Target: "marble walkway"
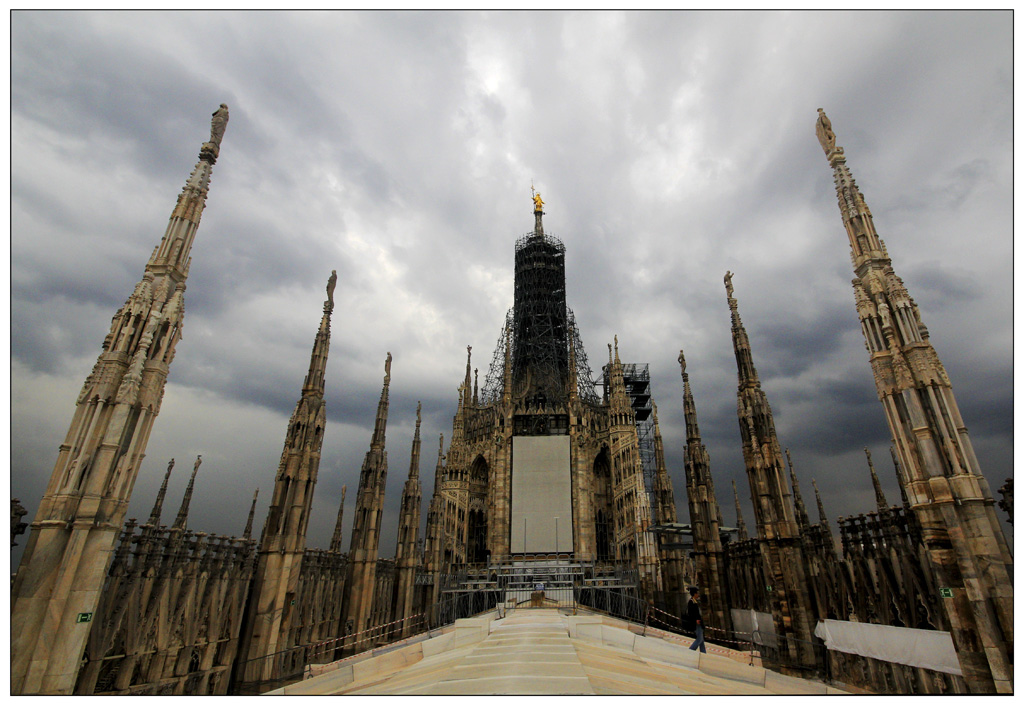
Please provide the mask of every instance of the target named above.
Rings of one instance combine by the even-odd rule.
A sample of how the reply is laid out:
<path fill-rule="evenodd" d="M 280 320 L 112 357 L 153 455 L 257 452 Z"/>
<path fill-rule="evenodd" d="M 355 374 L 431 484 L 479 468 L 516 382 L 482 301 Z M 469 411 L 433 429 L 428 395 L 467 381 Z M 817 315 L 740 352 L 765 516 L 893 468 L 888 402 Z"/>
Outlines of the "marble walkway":
<path fill-rule="evenodd" d="M 442 635 L 412 643 L 369 658 L 351 659 L 322 667 L 322 673 L 272 693 L 277 694 L 440 695 L 503 694 L 635 694 L 658 695 L 702 694 L 715 695 L 821 694 L 842 692 L 822 683 L 786 677 L 726 656 L 689 651 L 682 642 L 635 633 L 639 627 L 601 615 L 565 615 L 552 608 L 513 611 L 501 620 L 492 615 L 456 621 L 455 627 Z"/>

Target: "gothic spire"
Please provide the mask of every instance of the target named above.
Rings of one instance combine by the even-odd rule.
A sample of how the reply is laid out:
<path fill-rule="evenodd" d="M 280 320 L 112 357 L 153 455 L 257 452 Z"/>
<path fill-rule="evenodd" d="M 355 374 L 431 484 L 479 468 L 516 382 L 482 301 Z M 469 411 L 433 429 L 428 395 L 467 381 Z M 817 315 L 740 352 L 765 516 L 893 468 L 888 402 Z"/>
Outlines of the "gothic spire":
<path fill-rule="evenodd" d="M 815 479 L 812 477 L 812 485 L 814 488 L 815 495 L 819 513 L 819 523 L 825 526 L 828 526 L 828 520 L 824 508 L 820 493 L 817 487 Z"/>
<path fill-rule="evenodd" d="M 760 385 L 753 361 L 749 338 L 739 314 L 737 302 L 733 295 L 734 291 L 732 283 L 733 272 L 727 271 L 724 280 L 727 293 L 727 300 L 731 314 L 733 343 L 738 369 L 740 388 L 749 387 L 759 387 Z"/>
<path fill-rule="evenodd" d="M 738 532 L 738 538 L 740 541 L 747 540 L 748 536 L 747 530 L 743 518 L 735 480 L 732 480 L 732 486 L 734 494 Z"/>
<path fill-rule="evenodd" d="M 389 402 L 389 387 L 391 375 L 391 367 L 392 357 L 389 351 L 386 358 L 384 379 L 376 416 L 374 430 L 371 442 L 371 450 L 384 450 L 386 438 L 385 439 Z"/>
<path fill-rule="evenodd" d="M 415 575 L 419 560 L 417 548 L 422 496 L 419 478 L 421 405 L 418 401 L 416 423 L 412 448 L 409 474 L 403 490 L 400 508 L 398 534 L 395 559 L 397 578 L 394 595 L 395 604 L 393 618 L 402 622 L 401 633 L 405 637 L 411 634 L 413 625 L 410 621 L 414 604 Z"/>
<path fill-rule="evenodd" d="M 874 489 L 877 508 L 880 513 L 889 511 L 889 506 L 884 494 L 878 477 L 872 462 L 871 455 L 869 450 L 866 446 L 864 449 L 866 456 Z"/>
<path fill-rule="evenodd" d="M 623 372 L 623 366 L 619 357 L 617 334 L 614 338 L 614 358 L 610 354 L 609 376 L 610 398 L 610 408 L 613 414 L 618 414 L 619 418 L 615 423 L 634 424 L 634 419 L 632 406 L 626 390 Z M 611 352 L 613 346 L 609 346 Z"/>
<path fill-rule="evenodd" d="M 1013 558 L 1000 523 L 991 508 L 993 497 L 980 467 L 945 369 L 931 344 L 919 310 L 894 268 L 864 199 L 852 177 L 827 115 L 820 108 L 815 130 L 832 170 L 840 214 L 850 242 L 855 302 L 877 390 L 900 461 L 903 488 L 925 534 L 922 542 L 940 588 L 944 588 L 956 598 L 940 600 L 970 692 L 1012 692 Z"/>
<path fill-rule="evenodd" d="M 187 528 L 187 517 L 190 503 L 194 488 L 195 477 L 202 461 L 200 455 L 198 455 L 178 513 L 176 519 L 171 527 L 184 530 Z"/>
<path fill-rule="evenodd" d="M 678 360 L 684 385 L 684 413 L 688 443 L 690 439 L 700 440 L 700 435 L 695 406 L 688 374 L 686 370 L 686 364 L 683 350 L 681 349 L 679 353 Z"/>
<path fill-rule="evenodd" d="M 466 370 L 463 389 L 463 408 L 468 409 L 471 403 L 473 386 L 472 384 L 471 353 L 472 347 L 467 344 L 467 357 Z"/>
<path fill-rule="evenodd" d="M 678 517 L 674 497 L 674 490 L 665 461 L 663 440 L 661 435 L 657 411 L 657 405 L 653 404 L 652 408 L 653 420 L 653 430 L 656 472 L 655 485 L 655 520 L 658 524 L 677 523 Z"/>
<path fill-rule="evenodd" d="M 213 166 L 219 153 L 219 147 L 228 119 L 228 109 L 224 103 L 220 107 L 213 115 L 211 140 L 202 146 L 198 161 L 181 192 L 164 236 L 149 260 L 146 270 L 157 276 L 168 275 L 176 282 L 184 281 L 190 265 L 190 251 L 207 196 Z"/>
<path fill-rule="evenodd" d="M 384 380 L 370 449 L 366 454 L 361 468 L 352 529 L 346 587 L 347 597 L 346 618 L 352 620 L 354 631 L 359 632 L 367 627 L 374 601 L 374 589 L 382 518 L 388 468 L 385 435 L 388 411 L 388 398 L 392 357 L 389 351 L 386 359 Z"/>
<path fill-rule="evenodd" d="M 444 460 L 443 445 L 444 438 L 443 433 L 439 435 L 439 446 L 438 455 L 435 472 L 435 478 L 434 491 L 435 495 L 439 492 L 443 479 L 443 462 Z"/>
<path fill-rule="evenodd" d="M 801 495 L 798 482 L 790 455 L 788 447 L 785 452 L 789 470 L 797 519 L 802 531 L 806 530 L 810 525 L 809 517 Z"/>
<path fill-rule="evenodd" d="M 900 490 L 902 503 L 905 508 L 909 509 L 910 506 L 903 479 L 898 458 L 894 447 L 891 444 L 890 449 L 890 453 L 893 460 L 895 472 L 897 480 L 897 484 Z"/>
<path fill-rule="evenodd" d="M 289 419 L 269 506 L 260 540 L 253 580 L 251 603 L 253 610 L 240 635 L 239 659 L 244 665 L 240 677 L 247 681 L 266 680 L 273 670 L 272 662 L 264 657 L 280 650 L 290 637 L 298 611 L 290 608 L 292 591 L 296 589 L 306 547 L 307 532 L 319 469 L 326 421 L 326 404 L 324 398 L 324 377 L 330 344 L 330 318 L 334 305 L 333 296 L 337 278 L 333 270 L 326 287 L 327 296 L 300 396 Z"/>
<path fill-rule="evenodd" d="M 95 611 L 105 572 L 88 558 L 110 556 L 120 531 L 154 423 L 162 403 L 168 371 L 180 339 L 184 315 L 184 294 L 191 252 L 208 193 L 212 169 L 228 119 L 227 106 L 222 104 L 213 116 L 210 141 L 201 146 L 199 160 L 180 193 L 164 233 L 145 266 L 143 277 L 113 318 L 101 352 L 78 397 L 76 409 L 43 498 L 12 589 L 12 615 L 17 615 L 18 629 L 12 630 L 11 693 L 72 693 L 77 670 L 66 665 L 81 660 L 89 630 L 69 628 L 78 613 Z M 59 572 L 60 584 L 40 598 L 39 587 Z"/>
<path fill-rule="evenodd" d="M 409 481 L 418 481 L 421 439 L 420 441 L 421 413 L 421 402 L 417 402 L 416 419 L 412 448 L 409 475 Z"/>
<path fill-rule="evenodd" d="M 737 410 L 746 468 L 751 485 L 752 499 L 758 536 L 762 538 L 769 536 L 781 539 L 797 536 L 798 527 L 789 487 L 785 477 L 785 466 L 768 398 L 761 386 L 753 361 L 749 340 L 739 316 L 737 301 L 733 296 L 732 273 L 726 272 L 725 284 L 732 320 L 732 335 L 738 372 Z M 789 581 L 799 581 L 799 575 L 788 576 Z"/>
<path fill-rule="evenodd" d="M 251 506 L 249 511 L 245 528 L 243 532 L 242 539 L 251 539 L 252 527 L 255 513 L 256 505 L 259 492 L 259 488 L 257 487 L 254 494 Z"/>
<path fill-rule="evenodd" d="M 344 512 L 344 508 L 347 492 L 347 485 L 343 485 L 341 497 L 337 516 L 336 523 L 329 550 L 333 552 L 340 552 L 342 544 L 342 531 Z"/>
<path fill-rule="evenodd" d="M 166 494 L 169 477 L 176 461 L 172 458 L 169 463 L 166 470 L 165 476 L 160 487 L 149 519 L 148 524 L 154 527 L 159 526 L 160 516 L 162 511 L 162 507 Z"/>
<path fill-rule="evenodd" d="M 825 538 L 830 548 L 834 549 L 834 540 L 831 528 L 827 519 L 824 508 L 823 503 L 814 478 L 812 478 L 812 485 L 814 489 L 817 504 L 819 513 L 819 523 L 824 529 Z"/>
<path fill-rule="evenodd" d="M 303 395 L 323 396 L 324 392 L 325 371 L 329 352 L 330 340 L 330 325 L 334 304 L 333 296 L 337 279 L 336 270 L 333 270 L 327 284 L 327 300 L 324 301 L 322 318 L 318 332 L 315 339 L 308 372 L 303 384 Z"/>

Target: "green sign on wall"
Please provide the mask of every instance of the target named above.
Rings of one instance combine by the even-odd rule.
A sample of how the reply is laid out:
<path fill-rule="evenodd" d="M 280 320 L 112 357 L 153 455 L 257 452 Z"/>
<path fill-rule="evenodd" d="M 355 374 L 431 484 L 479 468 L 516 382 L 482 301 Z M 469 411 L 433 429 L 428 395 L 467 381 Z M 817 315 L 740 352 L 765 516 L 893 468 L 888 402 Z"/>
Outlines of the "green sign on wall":
<path fill-rule="evenodd" d="M 951 588 L 940 588 L 939 591 L 941 598 L 953 598 L 953 592 Z"/>
<path fill-rule="evenodd" d="M 80 623 L 91 622 L 93 618 L 93 612 L 87 612 L 85 613 L 78 613 L 76 620 L 76 623 Z"/>

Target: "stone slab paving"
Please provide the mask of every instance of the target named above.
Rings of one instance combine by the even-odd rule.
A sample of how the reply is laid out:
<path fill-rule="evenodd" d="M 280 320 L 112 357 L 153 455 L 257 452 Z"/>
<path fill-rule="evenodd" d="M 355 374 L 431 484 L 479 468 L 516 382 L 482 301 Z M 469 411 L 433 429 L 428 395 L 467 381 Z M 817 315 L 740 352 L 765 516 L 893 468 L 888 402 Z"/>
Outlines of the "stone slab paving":
<path fill-rule="evenodd" d="M 486 694 L 747 695 L 789 693 L 838 692 L 819 683 L 766 674 L 765 670 L 710 653 L 700 657 L 673 640 L 651 639 L 634 626 L 605 617 L 568 617 L 553 609 L 529 609 L 510 613 L 504 619 L 482 618 L 459 620 L 451 632 L 349 666 L 343 662 L 334 670 L 274 692 L 283 694 L 480 695 Z"/>

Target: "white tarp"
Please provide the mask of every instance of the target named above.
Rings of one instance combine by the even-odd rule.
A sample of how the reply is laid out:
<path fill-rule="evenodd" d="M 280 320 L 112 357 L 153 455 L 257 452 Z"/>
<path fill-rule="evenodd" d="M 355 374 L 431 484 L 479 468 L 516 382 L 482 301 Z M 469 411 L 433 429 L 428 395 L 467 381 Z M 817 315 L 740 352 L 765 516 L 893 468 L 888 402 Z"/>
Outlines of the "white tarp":
<path fill-rule="evenodd" d="M 768 613 L 745 609 L 734 609 L 730 609 L 734 631 L 745 633 L 757 633 L 755 638 L 757 643 L 772 647 L 777 647 L 777 642 L 773 617 Z"/>
<path fill-rule="evenodd" d="M 823 640 L 828 649 L 931 670 L 958 676 L 962 676 L 960 664 L 949 632 L 917 629 L 848 621 L 826 620 L 818 622 L 814 635 Z"/>
<path fill-rule="evenodd" d="M 513 436 L 511 491 L 511 553 L 573 552 L 573 542 L 570 439 L 568 435 L 556 436 Z"/>

